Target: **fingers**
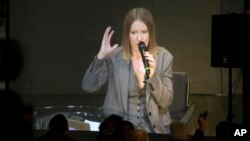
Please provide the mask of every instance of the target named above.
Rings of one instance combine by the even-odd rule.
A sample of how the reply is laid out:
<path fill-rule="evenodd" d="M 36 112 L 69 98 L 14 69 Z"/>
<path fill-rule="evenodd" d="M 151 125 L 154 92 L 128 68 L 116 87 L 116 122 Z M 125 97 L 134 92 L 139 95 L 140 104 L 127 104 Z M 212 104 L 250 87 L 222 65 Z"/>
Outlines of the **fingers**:
<path fill-rule="evenodd" d="M 149 64 L 151 68 L 154 67 L 155 67 L 155 60 L 153 56 L 147 52 L 145 52 L 144 55 L 146 59 L 147 59 Z"/>
<path fill-rule="evenodd" d="M 111 47 L 109 52 L 112 53 L 118 46 L 118 44 L 116 44 Z"/>
<path fill-rule="evenodd" d="M 105 40 L 110 29 L 108 28 L 110 27 L 107 27 L 103 35 L 102 44 L 106 43 L 105 42 Z"/>
<path fill-rule="evenodd" d="M 111 29 L 110 25 L 109 27 L 106 28 L 105 33 L 104 31 L 103 39 L 107 38 L 109 33 Z"/>
<path fill-rule="evenodd" d="M 108 27 L 107 27 L 104 33 L 103 37 L 104 41 L 106 39 L 110 40 L 114 32 L 114 30 L 111 30 L 111 26 L 110 26 Z"/>
<path fill-rule="evenodd" d="M 103 36 L 102 43 L 102 44 L 106 45 L 111 43 L 110 42 L 112 36 L 114 32 L 114 30 L 111 31 L 111 27 L 109 27 L 111 26 L 107 27 L 105 31 Z"/>
<path fill-rule="evenodd" d="M 118 44 L 116 44 L 112 46 L 111 47 L 110 41 L 111 43 L 111 39 L 114 33 L 114 29 L 113 31 L 110 26 L 108 27 L 107 27 L 104 33 L 102 42 L 100 50 L 98 53 L 97 57 L 100 59 L 103 59 L 104 58 L 113 52 L 118 46 Z"/>
<path fill-rule="evenodd" d="M 114 49 L 118 47 L 118 44 L 116 44 L 111 47 L 114 48 Z"/>
<path fill-rule="evenodd" d="M 114 32 L 114 30 L 112 30 L 112 31 L 108 33 L 107 39 L 110 41 Z"/>
<path fill-rule="evenodd" d="M 154 57 L 150 54 L 148 53 L 150 52 L 145 52 L 144 55 L 146 59 L 147 60 L 150 67 L 150 73 L 149 78 L 153 77 L 155 70 L 156 63 Z"/>

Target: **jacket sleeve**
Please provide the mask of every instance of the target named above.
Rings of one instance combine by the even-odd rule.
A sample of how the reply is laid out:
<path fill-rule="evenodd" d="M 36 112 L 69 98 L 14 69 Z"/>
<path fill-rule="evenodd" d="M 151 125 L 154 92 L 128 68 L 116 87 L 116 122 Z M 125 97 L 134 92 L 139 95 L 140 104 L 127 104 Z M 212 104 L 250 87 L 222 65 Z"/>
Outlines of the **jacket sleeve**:
<path fill-rule="evenodd" d="M 167 107 L 171 104 L 173 96 L 173 87 L 172 68 L 173 57 L 171 54 L 167 54 L 167 53 L 162 56 L 163 57 L 158 59 L 159 63 L 157 65 L 158 70 L 157 71 L 152 78 L 150 78 L 147 82 L 149 86 L 148 86 L 150 89 L 150 93 L 154 100 L 157 105 L 161 108 L 169 108 Z"/>
<path fill-rule="evenodd" d="M 108 69 L 107 60 L 105 59 L 98 59 L 96 56 L 85 73 L 82 80 L 82 89 L 85 91 L 90 92 L 94 92 L 100 89 L 103 84 L 107 81 L 108 75 Z"/>

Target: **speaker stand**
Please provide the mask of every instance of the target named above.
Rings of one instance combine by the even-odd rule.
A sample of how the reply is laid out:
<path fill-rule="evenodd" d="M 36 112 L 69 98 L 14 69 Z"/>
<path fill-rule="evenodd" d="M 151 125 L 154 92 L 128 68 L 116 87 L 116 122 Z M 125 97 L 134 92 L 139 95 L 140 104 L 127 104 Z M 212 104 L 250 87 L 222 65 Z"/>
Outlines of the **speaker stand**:
<path fill-rule="evenodd" d="M 229 76 L 228 83 L 228 90 L 229 88 L 228 93 L 228 110 L 227 121 L 232 122 L 234 117 L 234 115 L 232 113 L 232 69 L 230 66 L 229 69 L 228 74 L 229 72 L 228 76 L 229 74 L 228 78 Z"/>
<path fill-rule="evenodd" d="M 250 68 L 248 67 L 244 67 L 243 70 L 243 98 L 242 96 L 243 102 L 243 124 L 248 126 L 249 128 L 250 126 L 250 114 L 249 110 L 250 102 L 249 103 L 250 97 Z"/>

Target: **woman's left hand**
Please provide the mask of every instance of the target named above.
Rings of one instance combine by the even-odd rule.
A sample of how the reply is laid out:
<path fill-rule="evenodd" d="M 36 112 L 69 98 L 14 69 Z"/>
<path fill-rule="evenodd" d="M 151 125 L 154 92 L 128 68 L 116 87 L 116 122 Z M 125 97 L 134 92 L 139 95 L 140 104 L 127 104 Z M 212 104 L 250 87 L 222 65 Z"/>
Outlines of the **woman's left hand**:
<path fill-rule="evenodd" d="M 150 52 L 145 52 L 144 55 L 146 59 L 147 60 L 150 67 L 150 73 L 149 78 L 150 78 L 154 75 L 156 66 L 156 63 L 154 57 L 150 54 L 148 53 Z"/>

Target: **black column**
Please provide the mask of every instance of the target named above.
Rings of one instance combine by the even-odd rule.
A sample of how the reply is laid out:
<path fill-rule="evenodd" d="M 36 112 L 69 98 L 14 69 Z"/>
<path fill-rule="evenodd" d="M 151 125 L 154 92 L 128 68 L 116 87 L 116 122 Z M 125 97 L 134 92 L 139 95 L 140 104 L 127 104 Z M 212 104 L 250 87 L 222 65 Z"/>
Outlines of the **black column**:
<path fill-rule="evenodd" d="M 244 68 L 242 69 L 243 71 L 243 99 L 242 97 L 243 101 L 243 123 L 244 125 L 248 125 L 249 128 L 250 125 L 250 111 L 249 109 L 250 105 L 250 101 L 249 103 L 250 99 L 250 69 L 248 68 Z"/>
<path fill-rule="evenodd" d="M 250 99 L 250 61 L 247 61 L 250 59 L 249 55 L 250 51 L 249 52 L 250 48 L 250 0 L 245 0 L 244 7 L 245 16 L 246 14 L 248 17 L 248 24 L 247 31 L 248 29 L 247 43 L 247 47 L 246 45 L 247 50 L 247 54 L 248 54 L 246 63 L 247 62 L 242 70 L 243 74 L 243 102 L 242 100 L 243 106 L 243 124 L 249 127 L 250 127 L 250 109 L 249 111 L 250 101 L 249 103 Z"/>

